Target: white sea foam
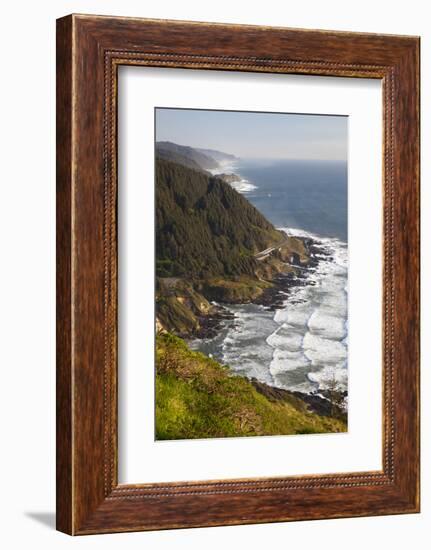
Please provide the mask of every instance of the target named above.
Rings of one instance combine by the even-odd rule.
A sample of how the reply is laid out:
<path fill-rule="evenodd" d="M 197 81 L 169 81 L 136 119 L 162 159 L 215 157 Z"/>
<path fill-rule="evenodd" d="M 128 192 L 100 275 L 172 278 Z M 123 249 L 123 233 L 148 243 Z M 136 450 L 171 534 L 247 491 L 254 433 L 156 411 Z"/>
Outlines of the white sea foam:
<path fill-rule="evenodd" d="M 224 358 L 248 376 L 254 376 L 275 386 L 302 391 L 322 390 L 335 379 L 342 389 L 347 389 L 347 245 L 336 239 L 321 238 L 301 230 L 282 228 L 288 235 L 314 239 L 316 248 L 321 249 L 319 264 L 314 272 L 308 271 L 308 284 L 291 288 L 283 307 L 277 310 L 271 319 L 276 328 L 268 333 L 268 316 L 264 314 L 259 323 L 251 305 L 247 313 L 236 313 L 240 321 L 235 332 L 236 336 L 232 342 L 230 333 L 223 344 Z M 247 356 L 242 355 L 240 348 L 247 344 L 248 350 Z M 263 333 L 267 334 L 262 346 L 262 327 L 266 328 Z"/>
<path fill-rule="evenodd" d="M 348 376 L 347 368 L 335 368 L 332 366 L 325 366 L 320 370 L 316 372 L 311 372 L 307 375 L 311 382 L 318 384 L 319 389 L 324 389 L 328 387 L 328 384 L 332 385 L 334 381 L 341 387 L 345 389 L 347 388 Z"/>
<path fill-rule="evenodd" d="M 304 231 L 290 228 L 282 228 L 288 235 L 314 239 L 316 248 L 321 248 L 320 261 L 316 270 L 308 279 L 314 283 L 300 287 L 288 297 L 283 308 L 276 312 L 274 320 L 282 326 L 266 339 L 274 349 L 270 370 L 277 385 L 303 391 L 322 390 L 335 379 L 341 388 L 347 389 L 347 245 L 336 239 L 322 238 Z"/>
<path fill-rule="evenodd" d="M 309 331 L 304 335 L 303 346 L 305 356 L 310 359 L 312 365 L 316 367 L 324 367 L 325 365 L 338 366 L 343 367 L 347 356 L 347 350 L 343 343 L 338 341 L 311 334 Z"/>
<path fill-rule="evenodd" d="M 291 307 L 285 307 L 276 311 L 274 318 L 275 321 L 280 324 L 287 323 L 290 327 L 305 328 L 312 313 L 313 309 L 313 305 L 308 302 L 294 304 L 292 300 L 285 302 Z"/>
<path fill-rule="evenodd" d="M 303 333 L 292 330 L 290 326 L 285 324 L 281 329 L 278 329 L 266 339 L 267 344 L 275 350 L 281 350 L 295 352 L 302 348 L 303 340 Z"/>
<path fill-rule="evenodd" d="M 285 373 L 288 370 L 294 370 L 300 368 L 304 369 L 308 369 L 310 363 L 305 356 L 302 351 L 285 351 L 278 348 L 274 350 L 272 360 L 270 366 L 270 371 L 273 377 L 277 377 L 277 375 Z"/>
<path fill-rule="evenodd" d="M 241 179 L 243 180 L 231 182 L 230 184 L 232 188 L 233 188 L 240 193 L 244 193 L 245 194 L 257 189 L 257 186 L 252 184 L 247 180 L 245 179 Z"/>
<path fill-rule="evenodd" d="M 344 316 L 337 316 L 336 311 L 326 307 L 322 307 L 320 308 L 316 308 L 312 314 L 308 322 L 309 334 L 318 335 L 328 339 L 339 340 L 343 339 L 346 333 L 346 329 Z"/>
<path fill-rule="evenodd" d="M 213 175 L 218 175 L 224 173 L 235 173 L 235 172 L 237 165 L 235 162 L 228 161 L 224 162 L 219 160 L 217 168 L 207 169 L 205 170 Z"/>
<path fill-rule="evenodd" d="M 229 173 L 237 174 L 238 178 L 242 176 L 236 172 L 237 164 L 234 162 L 226 161 L 228 162 L 219 162 L 219 167 L 212 169 L 207 170 L 213 175 L 219 175 Z M 257 189 L 257 186 L 246 179 L 244 177 L 238 181 L 230 182 L 229 184 L 233 188 L 240 193 L 245 194 L 249 193 Z"/>
<path fill-rule="evenodd" d="M 266 337 L 278 327 L 272 318 L 272 314 L 264 308 L 249 304 L 247 305 L 230 306 L 235 318 L 221 346 L 222 362 L 229 365 L 235 371 L 250 378 L 254 377 L 263 382 L 273 385 L 274 381 L 268 367 L 272 358 L 272 349 L 265 344 Z"/>
<path fill-rule="evenodd" d="M 303 231 L 290 228 L 282 228 L 288 235 L 314 239 L 314 246 L 319 250 L 320 262 L 315 270 L 306 270 L 307 278 L 304 285 L 291 287 L 282 306 L 275 313 L 254 304 L 229 306 L 234 315 L 217 347 L 217 352 L 221 360 L 239 374 L 255 378 L 270 385 L 303 392 L 320 391 L 336 382 L 341 389 L 347 389 L 347 245 L 337 239 L 323 238 Z"/>

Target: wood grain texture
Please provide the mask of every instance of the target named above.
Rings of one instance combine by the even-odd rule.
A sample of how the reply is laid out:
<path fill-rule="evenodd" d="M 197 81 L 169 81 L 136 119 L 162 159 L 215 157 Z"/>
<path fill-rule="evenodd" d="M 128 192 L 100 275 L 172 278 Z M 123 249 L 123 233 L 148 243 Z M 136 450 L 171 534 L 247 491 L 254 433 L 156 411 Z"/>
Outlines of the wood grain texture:
<path fill-rule="evenodd" d="M 71 314 L 72 302 L 71 271 L 72 253 L 71 249 L 72 219 L 71 186 L 72 152 L 71 112 L 72 98 L 72 43 L 71 26 L 67 20 L 59 20 L 57 30 L 57 85 L 56 89 L 57 109 L 57 120 L 56 143 L 57 150 L 56 177 L 57 182 L 56 203 L 57 218 L 56 243 L 57 272 L 56 289 L 56 340 L 57 344 L 56 411 L 56 435 L 57 439 L 56 456 L 57 469 L 56 484 L 56 522 L 58 530 L 72 532 L 73 499 L 72 490 L 72 472 L 73 468 L 72 453 L 72 354 L 71 342 L 72 336 Z"/>
<path fill-rule="evenodd" d="M 57 346 L 57 529 L 72 534 L 282 521 L 414 512 L 419 510 L 419 111 L 419 38 L 230 25 L 87 16 L 69 16 L 58 21 L 57 94 L 57 236 L 58 272 Z M 117 236 L 116 232 L 117 168 L 117 67 L 123 64 L 147 66 L 378 78 L 383 81 L 384 123 L 384 172 L 383 361 L 384 390 L 383 471 L 291 477 L 118 486 L 117 469 Z"/>

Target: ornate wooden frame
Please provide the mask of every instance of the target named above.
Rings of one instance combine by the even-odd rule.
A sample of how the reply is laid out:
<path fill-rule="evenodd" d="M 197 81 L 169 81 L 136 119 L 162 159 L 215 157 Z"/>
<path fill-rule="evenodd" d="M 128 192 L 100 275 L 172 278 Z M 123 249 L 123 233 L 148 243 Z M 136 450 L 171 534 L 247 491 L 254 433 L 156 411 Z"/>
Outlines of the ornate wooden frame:
<path fill-rule="evenodd" d="M 70 534 L 79 534 L 312 519 L 418 512 L 419 504 L 419 38 L 414 37 L 123 18 L 73 15 L 57 20 L 57 529 Z M 116 107 L 117 67 L 123 64 L 272 73 L 286 73 L 375 78 L 383 81 L 384 123 L 384 169 L 383 364 L 383 470 L 371 472 L 201 482 L 119 485 L 117 480 L 116 233 Z"/>

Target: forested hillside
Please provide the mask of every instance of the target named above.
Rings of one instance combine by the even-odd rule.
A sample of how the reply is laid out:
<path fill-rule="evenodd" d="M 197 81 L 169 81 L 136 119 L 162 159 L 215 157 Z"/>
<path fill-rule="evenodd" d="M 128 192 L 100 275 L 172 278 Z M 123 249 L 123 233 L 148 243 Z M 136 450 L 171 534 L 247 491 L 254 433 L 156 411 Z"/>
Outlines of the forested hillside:
<path fill-rule="evenodd" d="M 192 147 L 179 145 L 168 141 L 158 141 L 156 144 L 156 152 L 158 156 L 176 162 L 180 159 L 186 159 L 188 167 L 191 163 L 205 170 L 215 169 L 219 167 L 219 162 L 214 158 Z M 184 164 L 183 160 L 180 164 Z"/>
<path fill-rule="evenodd" d="M 177 152 L 172 151 L 161 148 L 156 148 L 156 158 L 173 162 L 177 163 L 191 169 L 206 172 L 196 161 L 189 157 L 183 155 Z"/>
<path fill-rule="evenodd" d="M 186 277 L 190 279 L 203 279 L 214 276 L 223 276 L 230 277 L 244 274 L 253 275 L 257 265 L 254 254 L 287 239 L 283 232 L 277 230 L 241 195 L 228 184 L 220 179 L 162 159 L 156 159 L 156 218 L 157 276 L 162 277 Z"/>

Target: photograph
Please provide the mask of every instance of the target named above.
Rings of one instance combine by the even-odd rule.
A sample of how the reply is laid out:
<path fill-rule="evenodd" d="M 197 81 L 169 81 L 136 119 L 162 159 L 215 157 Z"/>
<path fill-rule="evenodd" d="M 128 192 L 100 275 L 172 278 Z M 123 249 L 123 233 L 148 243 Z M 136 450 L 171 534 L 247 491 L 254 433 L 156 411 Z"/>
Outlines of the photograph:
<path fill-rule="evenodd" d="M 155 107 L 155 342 L 155 440 L 180 440 L 233 437 L 338 433 L 348 431 L 348 116 L 340 115 L 169 108 Z"/>

